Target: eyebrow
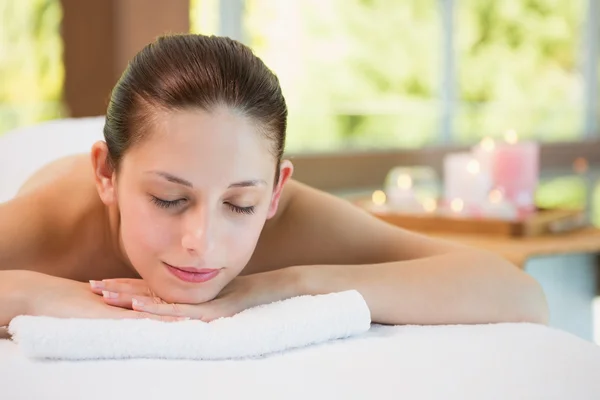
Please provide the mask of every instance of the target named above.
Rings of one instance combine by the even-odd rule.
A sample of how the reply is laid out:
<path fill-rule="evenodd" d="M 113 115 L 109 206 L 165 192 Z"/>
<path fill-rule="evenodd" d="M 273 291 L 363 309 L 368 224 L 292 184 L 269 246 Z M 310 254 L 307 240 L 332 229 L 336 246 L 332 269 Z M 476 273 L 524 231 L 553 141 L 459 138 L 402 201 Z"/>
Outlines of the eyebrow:
<path fill-rule="evenodd" d="M 148 171 L 148 173 L 160 176 L 170 182 L 176 183 L 193 189 L 193 184 L 186 180 L 165 172 L 161 171 Z M 251 187 L 263 185 L 266 185 L 266 181 L 259 179 L 252 180 L 247 180 L 233 183 L 228 186 L 228 188 Z"/>

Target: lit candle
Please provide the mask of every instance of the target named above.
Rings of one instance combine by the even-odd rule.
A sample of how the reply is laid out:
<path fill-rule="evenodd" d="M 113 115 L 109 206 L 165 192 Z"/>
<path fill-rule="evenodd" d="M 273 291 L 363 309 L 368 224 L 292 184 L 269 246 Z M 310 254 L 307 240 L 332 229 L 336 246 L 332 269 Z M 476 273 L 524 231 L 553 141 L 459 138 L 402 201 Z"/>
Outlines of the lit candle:
<path fill-rule="evenodd" d="M 444 192 L 444 196 L 447 201 L 454 199 L 461 199 L 466 206 L 477 205 L 484 201 L 491 187 L 490 175 L 481 168 L 479 161 L 469 153 L 454 153 L 446 156 L 444 163 L 444 175 L 445 179 Z"/>
<path fill-rule="evenodd" d="M 440 209 L 440 214 L 453 218 L 457 218 L 464 217 L 469 215 L 469 210 L 467 206 L 462 198 L 454 198 L 442 205 Z"/>
<path fill-rule="evenodd" d="M 506 142 L 510 144 L 516 144 L 518 141 L 518 136 L 515 130 L 514 129 L 510 129 L 506 131 L 504 137 Z"/>
<path fill-rule="evenodd" d="M 450 205 L 451 209 L 454 213 L 459 214 L 463 212 L 464 210 L 464 202 L 462 199 L 458 198 L 452 200 Z"/>
<path fill-rule="evenodd" d="M 534 195 L 538 184 L 539 170 L 539 144 L 530 141 L 524 142 L 520 142 L 516 133 L 514 130 L 509 130 L 505 135 L 506 143 L 498 144 L 495 151 L 492 174 L 494 185 L 502 189 L 507 200 L 523 210 L 530 210 L 534 209 Z"/>
<path fill-rule="evenodd" d="M 484 217 L 505 220 L 517 220 L 518 212 L 515 206 L 506 200 L 501 189 L 496 188 L 489 193 L 488 199 L 481 207 L 481 212 Z"/>
<path fill-rule="evenodd" d="M 479 163 L 483 172 L 491 175 L 492 171 L 495 153 L 496 147 L 496 143 L 492 138 L 486 137 L 478 144 L 472 148 L 472 153 L 474 157 Z"/>
<path fill-rule="evenodd" d="M 436 212 L 438 207 L 437 202 L 434 198 L 425 198 L 422 202 L 423 210 L 427 213 L 431 214 Z"/>
<path fill-rule="evenodd" d="M 386 195 L 383 191 L 379 190 L 377 190 L 373 192 L 371 199 L 372 204 L 371 205 L 370 210 L 376 212 L 382 212 L 387 210 L 386 203 L 386 199 L 387 199 Z"/>
<path fill-rule="evenodd" d="M 421 207 L 418 201 L 413 188 L 413 181 L 411 176 L 407 173 L 400 173 L 397 177 L 386 190 L 386 192 L 389 206 L 398 210 L 414 212 L 420 211 Z"/>

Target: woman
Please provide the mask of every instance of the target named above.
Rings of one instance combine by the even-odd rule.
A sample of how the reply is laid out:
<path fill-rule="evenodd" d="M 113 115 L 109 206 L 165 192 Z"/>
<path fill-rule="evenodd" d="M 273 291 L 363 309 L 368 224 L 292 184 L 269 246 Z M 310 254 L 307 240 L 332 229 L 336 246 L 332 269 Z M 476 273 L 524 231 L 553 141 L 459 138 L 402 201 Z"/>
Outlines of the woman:
<path fill-rule="evenodd" d="M 216 319 L 253 306 L 304 294 L 321 294 L 356 288 L 364 297 L 377 324 L 434 324 L 524 321 L 546 324 L 548 312 L 542 289 L 531 277 L 496 255 L 415 234 L 384 223 L 344 201 L 291 180 L 293 165 L 282 157 L 285 140 L 287 108 L 277 79 L 246 46 L 226 38 L 191 35 L 164 36 L 143 49 L 132 61 L 112 92 L 104 130 L 105 140 L 94 144 L 90 153 L 57 160 L 31 177 L 14 199 L 0 205 L 0 327 L 19 314 L 99 318 Z"/>

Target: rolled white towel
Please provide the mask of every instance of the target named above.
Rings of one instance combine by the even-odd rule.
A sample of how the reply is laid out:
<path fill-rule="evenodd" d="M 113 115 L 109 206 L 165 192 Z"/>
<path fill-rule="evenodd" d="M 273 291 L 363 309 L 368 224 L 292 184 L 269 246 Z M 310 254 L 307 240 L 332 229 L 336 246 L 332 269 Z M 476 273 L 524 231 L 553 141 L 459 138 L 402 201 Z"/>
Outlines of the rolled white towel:
<path fill-rule="evenodd" d="M 368 331 L 371 325 L 371 315 L 365 300 L 357 290 L 313 296 L 305 295 L 251 308 L 230 317 L 218 319 L 207 323 L 197 320 L 189 320 L 177 322 L 164 322 L 147 319 L 70 319 L 36 316 L 18 316 L 11 321 L 9 328 L 12 337 L 26 356 L 33 358 L 64 359 L 69 360 L 143 358 L 215 360 L 257 357 L 273 353 L 357 335 Z"/>

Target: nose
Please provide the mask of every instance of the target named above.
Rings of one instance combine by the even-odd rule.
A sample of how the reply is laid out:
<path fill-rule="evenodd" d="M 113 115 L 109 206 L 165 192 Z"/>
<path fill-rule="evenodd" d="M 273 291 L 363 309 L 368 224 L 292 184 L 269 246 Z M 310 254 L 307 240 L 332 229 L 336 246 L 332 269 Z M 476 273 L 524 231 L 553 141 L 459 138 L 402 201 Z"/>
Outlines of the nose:
<path fill-rule="evenodd" d="M 212 247 L 214 241 L 213 241 L 210 217 L 206 207 L 202 207 L 190 213 L 186 216 L 182 238 L 182 245 L 184 249 L 193 254 L 200 255 L 207 253 Z"/>

